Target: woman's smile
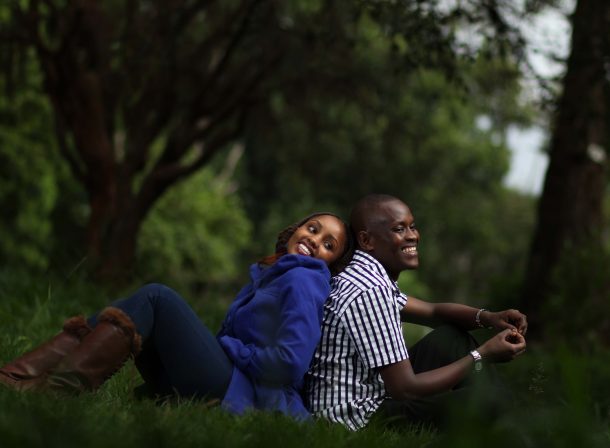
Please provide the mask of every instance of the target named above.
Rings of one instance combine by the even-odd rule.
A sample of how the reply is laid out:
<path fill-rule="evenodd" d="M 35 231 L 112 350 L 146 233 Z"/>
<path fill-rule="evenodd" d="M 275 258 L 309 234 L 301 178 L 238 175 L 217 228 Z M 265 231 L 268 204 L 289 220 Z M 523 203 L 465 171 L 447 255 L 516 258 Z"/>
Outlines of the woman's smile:
<path fill-rule="evenodd" d="M 307 256 L 313 256 L 314 252 L 312 248 L 310 248 L 307 244 L 303 242 L 299 242 L 297 245 L 297 253 Z"/>

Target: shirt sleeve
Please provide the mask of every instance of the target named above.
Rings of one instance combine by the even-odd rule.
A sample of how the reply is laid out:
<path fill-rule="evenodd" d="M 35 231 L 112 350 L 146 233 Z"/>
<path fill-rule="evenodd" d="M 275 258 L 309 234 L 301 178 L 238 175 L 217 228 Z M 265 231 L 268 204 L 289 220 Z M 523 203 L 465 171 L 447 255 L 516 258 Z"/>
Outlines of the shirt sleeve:
<path fill-rule="evenodd" d="M 291 384 L 301 381 L 308 367 L 320 337 L 321 320 L 323 304 L 331 288 L 327 278 L 314 272 L 297 274 L 291 271 L 278 299 L 282 302 L 280 322 L 275 343 L 267 346 L 258 346 L 254 344 L 245 344 L 239 339 L 226 335 L 221 337 L 219 341 L 237 367 L 252 378 L 280 384 Z"/>
<path fill-rule="evenodd" d="M 370 369 L 376 368 L 395 363 L 408 358 L 408 353 L 403 337 L 399 311 L 400 305 L 394 296 L 394 290 L 382 287 L 377 287 L 366 291 L 355 299 L 346 310 L 343 317 L 344 324 L 364 365 Z"/>

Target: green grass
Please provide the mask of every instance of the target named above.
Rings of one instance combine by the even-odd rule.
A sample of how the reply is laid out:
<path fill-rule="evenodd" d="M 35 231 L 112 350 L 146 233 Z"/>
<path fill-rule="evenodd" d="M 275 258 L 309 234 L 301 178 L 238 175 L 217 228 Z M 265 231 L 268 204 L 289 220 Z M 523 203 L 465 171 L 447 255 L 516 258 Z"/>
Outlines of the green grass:
<path fill-rule="evenodd" d="M 440 433 L 426 428 L 408 427 L 392 431 L 375 424 L 356 434 L 322 421 L 299 423 L 277 414 L 254 412 L 242 417 L 233 416 L 199 402 L 183 400 L 161 405 L 133 398 L 132 389 L 142 381 L 133 365 L 128 364 L 96 393 L 73 397 L 58 396 L 50 393 L 18 393 L 0 387 L 0 447 L 151 447 L 273 447 L 278 445 L 293 447 L 447 447 L 606 447 L 610 446 L 610 352 L 599 350 L 594 353 L 575 353 L 564 347 L 536 347 L 514 363 L 501 366 L 501 372 L 516 395 L 516 404 L 492 423 L 474 402 L 466 403 L 451 416 L 451 424 Z M 31 348 L 57 332 L 65 318 L 74 314 L 91 312 L 107 304 L 108 294 L 83 282 L 51 282 L 16 274 L 0 273 L 0 362 L 4 362 Z M 225 300 L 198 297 L 189 300 L 211 328 L 216 328 L 227 304 Z"/>

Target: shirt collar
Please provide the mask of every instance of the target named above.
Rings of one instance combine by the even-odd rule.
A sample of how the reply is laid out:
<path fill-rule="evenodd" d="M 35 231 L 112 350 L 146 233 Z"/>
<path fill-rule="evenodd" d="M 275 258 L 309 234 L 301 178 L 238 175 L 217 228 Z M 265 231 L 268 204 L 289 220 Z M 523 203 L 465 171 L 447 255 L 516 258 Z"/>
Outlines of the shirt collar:
<path fill-rule="evenodd" d="M 396 281 L 392 280 L 383 266 L 378 260 L 371 255 L 358 249 L 354 253 L 351 263 L 357 263 L 362 264 L 366 266 L 376 272 L 387 281 L 389 286 L 398 294 L 401 294 L 401 292 Z"/>

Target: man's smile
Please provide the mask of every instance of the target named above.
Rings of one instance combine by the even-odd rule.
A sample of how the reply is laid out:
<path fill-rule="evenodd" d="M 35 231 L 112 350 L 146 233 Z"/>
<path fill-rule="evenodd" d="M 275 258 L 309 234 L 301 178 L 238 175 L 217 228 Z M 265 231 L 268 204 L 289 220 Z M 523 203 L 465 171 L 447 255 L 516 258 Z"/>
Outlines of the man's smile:
<path fill-rule="evenodd" d="M 409 255 L 417 255 L 417 246 L 406 246 L 401 249 L 402 252 Z"/>

